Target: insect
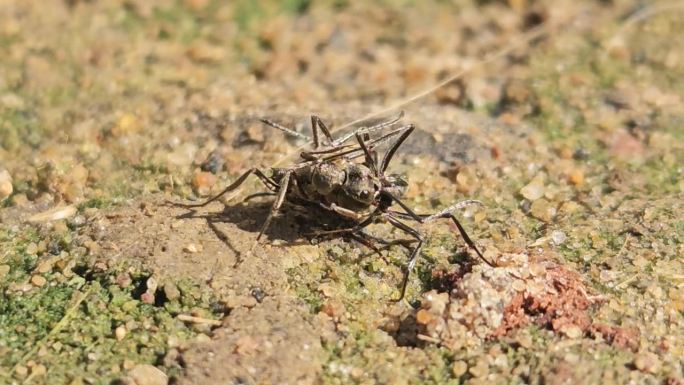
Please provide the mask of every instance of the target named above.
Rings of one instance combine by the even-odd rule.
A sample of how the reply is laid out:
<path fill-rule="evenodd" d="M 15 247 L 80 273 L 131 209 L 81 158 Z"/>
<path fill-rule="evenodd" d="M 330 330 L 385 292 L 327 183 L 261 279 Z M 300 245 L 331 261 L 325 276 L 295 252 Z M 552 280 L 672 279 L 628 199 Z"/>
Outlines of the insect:
<path fill-rule="evenodd" d="M 347 135 L 334 140 L 328 128 L 318 116 L 311 115 L 312 138 L 269 120 L 261 119 L 263 123 L 292 135 L 310 140 L 313 144 L 313 150 L 301 152 L 299 161 L 290 167 L 270 169 L 270 175 L 257 168 L 249 169 L 218 194 L 201 203 L 178 205 L 188 208 L 203 207 L 236 189 L 251 175 L 255 175 L 269 191 L 261 194 L 274 195 L 275 199 L 267 217 L 261 227 L 256 241 L 262 237 L 285 202 L 295 205 L 310 208 L 319 207 L 350 225 L 336 229 L 317 232 L 316 235 L 335 234 L 345 234 L 374 249 L 373 241 L 380 241 L 388 245 L 392 243 L 371 236 L 362 230 L 372 223 L 387 222 L 412 238 L 409 245 L 396 241 L 409 249 L 409 259 L 405 267 L 398 301 L 404 298 L 409 277 L 420 254 L 424 239 L 418 231 L 407 224 L 403 220 L 425 223 L 440 219 L 450 219 L 456 226 L 467 245 L 488 265 L 493 266 L 483 256 L 452 212 L 469 205 L 481 203 L 473 200 L 467 200 L 454 204 L 435 214 L 417 214 L 401 200 L 408 186 L 406 179 L 402 175 L 386 173 L 391 161 L 399 148 L 415 129 L 413 124 L 403 125 L 373 139 L 370 134 L 395 125 L 403 118 L 403 111 L 396 118 L 368 127 L 362 127 Z M 377 147 L 388 142 L 390 146 L 379 161 L 377 153 Z M 401 210 L 392 209 L 395 203 Z M 356 143 L 348 144 L 354 138 Z"/>

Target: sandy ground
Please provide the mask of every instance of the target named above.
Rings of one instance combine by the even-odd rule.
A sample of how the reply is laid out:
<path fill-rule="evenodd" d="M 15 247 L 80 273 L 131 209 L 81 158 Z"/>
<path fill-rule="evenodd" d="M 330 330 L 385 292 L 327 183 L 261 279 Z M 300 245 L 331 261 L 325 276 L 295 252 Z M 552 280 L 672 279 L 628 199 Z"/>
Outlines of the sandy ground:
<path fill-rule="evenodd" d="M 90 1 L 41 2 L 0 0 L 0 250 L 0 383 L 252 384 L 575 383 L 681 383 L 684 375 L 684 262 L 683 103 L 682 8 L 678 3 L 598 2 L 389 2 L 367 6 L 359 2 L 225 2 L 201 0 L 140 2 Z M 404 202 L 417 212 L 434 212 L 466 198 L 483 202 L 455 213 L 494 267 L 481 263 L 446 220 L 415 226 L 427 240 L 402 302 L 395 303 L 408 253 L 399 245 L 378 253 L 346 237 L 314 239 L 306 234 L 335 220 L 324 213 L 286 205 L 260 243 L 254 243 L 273 198 L 241 199 L 262 187 L 254 179 L 229 198 L 192 211 L 172 204 L 207 199 L 250 167 L 290 166 L 306 143 L 260 124 L 263 116 L 308 135 L 310 114 L 318 114 L 338 134 L 398 115 L 418 128 L 400 149 L 389 170 L 406 175 L 410 183 Z M 385 223 L 371 224 L 369 232 L 385 240 L 406 237 Z"/>

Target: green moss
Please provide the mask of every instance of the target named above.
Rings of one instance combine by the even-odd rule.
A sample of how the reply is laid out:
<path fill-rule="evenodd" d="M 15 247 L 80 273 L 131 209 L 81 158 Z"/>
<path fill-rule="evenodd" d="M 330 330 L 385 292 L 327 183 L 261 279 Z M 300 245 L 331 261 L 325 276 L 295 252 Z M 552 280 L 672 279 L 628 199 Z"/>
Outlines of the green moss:
<path fill-rule="evenodd" d="M 131 285 L 121 287 L 115 284 L 117 276 L 129 273 L 133 268 L 125 264 L 113 267 L 105 272 L 90 269 L 87 264 L 81 264 L 72 270 L 78 273 L 67 280 L 62 273 L 54 271 L 43 274 L 48 283 L 41 287 L 32 287 L 26 292 L 13 290 L 14 285 L 25 284 L 33 274 L 39 257 L 25 254 L 27 246 L 38 241 L 41 237 L 33 228 L 26 228 L 16 232 L 3 231 L 0 235 L 0 243 L 7 252 L 1 263 L 10 265 L 10 271 L 0 282 L 3 293 L 0 299 L 0 368 L 7 374 L 14 365 L 26 365 L 27 360 L 36 360 L 40 349 L 40 362 L 48 367 L 49 379 L 54 383 L 68 383 L 76 378 L 91 379 L 96 383 L 106 383 L 119 377 L 124 360 L 140 363 L 158 364 L 168 349 L 168 339 L 172 336 L 180 341 L 188 340 L 199 332 L 175 318 L 176 314 L 200 310 L 215 318 L 222 316 L 226 310 L 219 307 L 211 292 L 188 280 L 177 283 L 182 295 L 178 301 L 166 301 L 161 291 L 157 292 L 158 303 L 147 304 L 139 300 L 150 273 L 143 270 L 133 270 Z M 69 250 L 71 242 L 71 234 L 51 238 L 61 249 Z M 128 331 L 124 339 L 118 341 L 113 330 L 124 324 Z"/>
<path fill-rule="evenodd" d="M 265 16 L 265 12 L 260 2 L 248 1 L 241 0 L 236 2 L 234 14 L 234 19 L 240 30 L 244 31 L 249 30 L 253 23 L 261 19 Z"/>
<path fill-rule="evenodd" d="M 188 8 L 183 6 L 181 2 L 177 2 L 169 7 L 165 8 L 156 7 L 153 14 L 154 20 L 161 22 L 170 28 L 163 28 L 164 38 L 181 42 L 182 43 L 189 43 L 200 37 L 202 32 L 203 19 L 210 15 L 199 14 L 188 11 Z"/>
<path fill-rule="evenodd" d="M 282 8 L 286 11 L 293 13 L 302 13 L 306 12 L 309 8 L 313 0 L 282 0 Z"/>
<path fill-rule="evenodd" d="M 13 151 L 26 147 L 33 149 L 37 148 L 47 137 L 47 133 L 39 123 L 33 112 L 13 109 L 7 109 L 0 107 L 0 146 L 6 150 Z"/>
<path fill-rule="evenodd" d="M 100 197 L 96 197 L 98 198 L 93 198 L 88 200 L 83 203 L 79 204 L 78 209 L 83 210 L 87 208 L 94 208 L 101 209 L 109 207 L 113 204 L 113 200 L 110 198 Z"/>
<path fill-rule="evenodd" d="M 18 354 L 6 354 L 0 355 L 0 365 L 6 367 L 14 365 L 22 358 L 20 353 L 24 351 L 26 347 L 45 337 L 56 323 L 62 319 L 73 294 L 74 288 L 66 286 L 51 287 L 47 287 L 23 294 L 16 293 L 9 295 L 0 296 L 0 326 L 1 334 L 0 338 L 3 342 L 3 348 Z"/>

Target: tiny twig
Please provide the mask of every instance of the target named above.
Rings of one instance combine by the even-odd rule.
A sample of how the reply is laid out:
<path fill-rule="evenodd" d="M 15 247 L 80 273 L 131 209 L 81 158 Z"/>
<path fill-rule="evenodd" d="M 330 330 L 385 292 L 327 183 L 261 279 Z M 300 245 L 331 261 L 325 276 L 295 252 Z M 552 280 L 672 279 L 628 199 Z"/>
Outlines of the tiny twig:
<path fill-rule="evenodd" d="M 197 324 L 208 324 L 214 326 L 221 326 L 222 322 L 218 320 L 209 319 L 200 317 L 192 316 L 184 314 L 180 314 L 176 316 L 180 320 L 185 322 L 189 322 Z"/>
<path fill-rule="evenodd" d="M 614 287 L 617 290 L 627 286 L 628 285 L 635 280 L 639 275 L 639 273 L 635 273 L 635 274 L 623 281 Z"/>

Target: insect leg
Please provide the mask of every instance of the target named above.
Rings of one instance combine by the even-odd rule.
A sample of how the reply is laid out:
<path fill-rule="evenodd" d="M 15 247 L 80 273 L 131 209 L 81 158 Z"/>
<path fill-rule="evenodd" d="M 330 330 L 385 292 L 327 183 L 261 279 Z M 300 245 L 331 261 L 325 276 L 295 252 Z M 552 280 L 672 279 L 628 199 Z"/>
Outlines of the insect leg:
<path fill-rule="evenodd" d="M 266 187 L 273 191 L 275 191 L 278 189 L 279 185 L 273 178 L 269 177 L 262 172 L 261 170 L 257 169 L 254 172 L 257 177 L 262 181 Z"/>
<path fill-rule="evenodd" d="M 268 185 L 268 183 L 276 183 L 267 177 L 260 171 L 256 168 L 252 168 L 247 171 L 235 180 L 232 184 L 227 187 L 221 192 L 202 203 L 192 204 L 175 203 L 173 204 L 181 207 L 190 208 L 203 207 L 214 201 L 215 201 L 227 193 L 236 189 L 245 181 L 247 177 L 253 173 L 259 177 L 263 181 Z M 265 180 L 269 181 L 267 184 Z"/>
<path fill-rule="evenodd" d="M 330 132 L 328 128 L 318 116 L 312 114 L 311 118 L 312 124 L 312 128 L 314 131 L 314 136 L 317 137 L 316 128 L 317 125 L 321 130 L 328 141 L 328 143 L 336 147 L 336 145 L 332 144 L 335 142 L 334 141 Z"/>
<path fill-rule="evenodd" d="M 402 134 L 392 145 L 390 149 L 386 152 L 382 160 L 380 168 L 380 172 L 384 173 L 388 166 L 393 156 L 396 151 L 412 132 L 414 131 L 415 127 L 413 124 L 410 124 L 406 130 Z"/>
<path fill-rule="evenodd" d="M 246 202 L 255 198 L 261 197 L 264 196 L 270 196 L 277 195 L 276 193 L 272 192 L 260 192 L 252 194 L 251 194 L 244 198 L 242 202 Z"/>
<path fill-rule="evenodd" d="M 317 120 L 316 122 L 317 117 L 315 115 L 311 115 L 311 125 L 313 140 L 314 145 L 314 149 L 318 149 L 319 147 L 319 139 L 318 135 Z"/>
<path fill-rule="evenodd" d="M 461 236 L 469 247 L 474 250 L 480 259 L 488 265 L 495 268 L 495 265 L 486 259 L 469 236 L 461 224 L 451 212 L 471 204 L 482 204 L 481 202 L 474 200 L 468 200 L 460 202 L 449 207 L 436 214 L 426 215 L 421 215 L 417 214 L 410 208 L 400 200 L 388 193 L 392 198 L 392 200 L 401 206 L 407 213 L 403 213 L 392 211 L 388 213 L 400 216 L 404 218 L 416 220 L 421 223 L 429 222 L 440 218 L 451 219 L 457 227 Z"/>
<path fill-rule="evenodd" d="M 375 219 L 379 210 L 377 209 L 370 214 L 362 221 L 352 227 L 330 230 L 319 231 L 309 234 L 315 236 L 337 234 L 358 232 L 372 223 Z M 341 215 L 346 216 L 359 215 L 351 210 L 344 209 L 333 204 L 331 206 L 321 205 L 323 207 L 328 210 L 333 211 Z M 356 217 L 352 219 L 360 219 Z"/>
<path fill-rule="evenodd" d="M 259 234 L 256 239 L 258 242 L 264 233 L 268 228 L 272 220 L 275 215 L 279 210 L 283 203 L 285 199 L 289 185 L 290 177 L 291 179 L 292 170 L 287 170 L 281 179 L 277 197 L 267 217 L 260 230 Z"/>
<path fill-rule="evenodd" d="M 375 246 L 375 245 L 371 239 L 366 236 L 368 235 L 362 232 L 354 233 L 353 232 L 348 234 L 348 236 L 372 250 L 380 256 L 382 257 L 381 250 Z"/>
<path fill-rule="evenodd" d="M 404 271 L 404 276 L 402 282 L 400 297 L 395 301 L 400 301 L 404 298 L 410 274 L 414 268 L 421 250 L 424 241 L 422 237 L 418 232 L 389 214 L 385 216 L 391 225 L 407 233 L 416 239 L 417 244 L 411 252 L 408 263 Z"/>
<path fill-rule="evenodd" d="M 462 237 L 468 246 L 473 249 L 481 260 L 491 267 L 495 267 L 492 263 L 486 259 L 478 249 L 456 217 L 451 213 L 456 210 L 472 204 L 477 204 L 482 205 L 481 201 L 473 200 L 466 200 L 450 206 L 438 213 L 424 217 L 424 222 L 428 222 L 440 218 L 451 219 L 458 229 Z"/>
<path fill-rule="evenodd" d="M 325 209 L 336 213 L 346 218 L 352 219 L 360 222 L 363 218 L 362 214 L 356 212 L 352 210 L 341 207 L 335 204 L 328 205 L 322 204 L 324 203 L 319 203 L 320 206 Z"/>
<path fill-rule="evenodd" d="M 362 234 L 368 238 L 372 239 L 374 241 L 383 245 L 382 249 L 388 248 L 392 246 L 397 245 L 401 246 L 405 248 L 410 252 L 413 249 L 409 246 L 417 241 L 414 239 L 395 239 L 389 241 L 372 235 L 362 230 L 359 230 L 358 233 Z"/>
<path fill-rule="evenodd" d="M 365 156 L 366 164 L 371 170 L 375 176 L 378 176 L 378 170 L 375 163 L 373 155 L 369 150 L 365 143 L 364 139 L 360 134 L 356 134 L 356 138 Z"/>

